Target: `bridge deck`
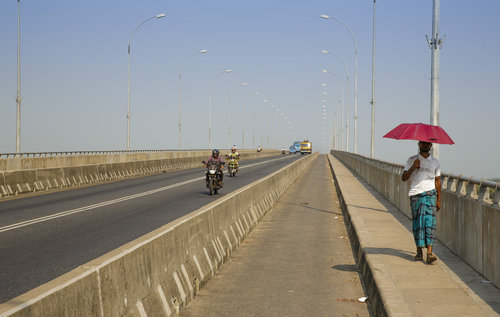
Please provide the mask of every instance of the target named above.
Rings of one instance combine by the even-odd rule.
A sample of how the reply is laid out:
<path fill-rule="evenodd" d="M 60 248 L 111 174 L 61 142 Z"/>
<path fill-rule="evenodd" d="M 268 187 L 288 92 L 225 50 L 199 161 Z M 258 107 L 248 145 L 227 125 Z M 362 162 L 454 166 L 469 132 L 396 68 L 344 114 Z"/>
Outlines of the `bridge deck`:
<path fill-rule="evenodd" d="M 230 258 L 230 262 L 221 267 L 218 273 L 201 289 L 201 293 L 181 312 L 180 316 L 369 316 L 367 305 L 359 302 L 358 298 L 365 296 L 360 281 L 332 180 L 332 176 L 325 156 L 321 156 L 285 194 Z"/>

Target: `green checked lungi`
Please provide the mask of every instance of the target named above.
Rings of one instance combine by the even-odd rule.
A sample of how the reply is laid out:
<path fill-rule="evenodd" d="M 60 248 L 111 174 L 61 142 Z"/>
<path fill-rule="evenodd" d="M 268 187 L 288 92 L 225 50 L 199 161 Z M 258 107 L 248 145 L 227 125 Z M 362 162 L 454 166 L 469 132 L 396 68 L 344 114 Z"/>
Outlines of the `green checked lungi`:
<path fill-rule="evenodd" d="M 437 190 L 432 190 L 412 196 L 410 196 L 410 203 L 412 214 L 413 233 L 415 241 L 417 247 L 425 247 L 433 245 L 435 229 L 436 229 L 436 204 Z"/>

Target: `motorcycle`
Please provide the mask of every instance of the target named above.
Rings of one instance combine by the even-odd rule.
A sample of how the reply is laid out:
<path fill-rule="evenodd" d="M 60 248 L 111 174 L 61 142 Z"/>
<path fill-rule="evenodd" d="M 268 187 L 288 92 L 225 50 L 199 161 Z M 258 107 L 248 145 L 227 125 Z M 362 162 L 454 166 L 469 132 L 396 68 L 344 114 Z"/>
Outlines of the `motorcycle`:
<path fill-rule="evenodd" d="M 219 189 L 223 187 L 220 175 L 221 173 L 218 164 L 214 162 L 210 162 L 207 166 L 207 171 L 205 172 L 206 176 L 206 185 L 209 190 L 211 196 L 212 195 L 217 194 Z M 202 161 L 203 164 L 206 164 L 206 161 Z"/>
<path fill-rule="evenodd" d="M 238 162 L 236 158 L 232 157 L 227 157 L 226 155 L 226 157 L 228 160 L 228 172 L 230 177 L 234 177 L 236 174 L 238 170 Z"/>

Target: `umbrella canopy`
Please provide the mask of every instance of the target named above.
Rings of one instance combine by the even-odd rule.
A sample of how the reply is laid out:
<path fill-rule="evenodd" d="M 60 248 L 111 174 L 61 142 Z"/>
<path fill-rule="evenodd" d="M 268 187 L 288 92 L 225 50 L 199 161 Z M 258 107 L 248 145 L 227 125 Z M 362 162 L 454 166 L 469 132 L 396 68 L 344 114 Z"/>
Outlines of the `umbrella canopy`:
<path fill-rule="evenodd" d="M 440 126 L 436 126 L 427 124 L 419 123 L 404 123 L 399 125 L 383 136 L 385 138 L 413 140 L 435 143 L 442 144 L 454 144 L 454 142 L 444 130 Z"/>

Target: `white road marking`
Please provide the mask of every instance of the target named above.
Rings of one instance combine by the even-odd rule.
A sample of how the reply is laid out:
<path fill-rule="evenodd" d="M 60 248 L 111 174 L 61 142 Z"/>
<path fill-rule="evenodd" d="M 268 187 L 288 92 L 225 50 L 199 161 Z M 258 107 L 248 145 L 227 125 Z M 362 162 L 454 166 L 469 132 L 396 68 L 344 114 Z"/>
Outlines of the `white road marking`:
<path fill-rule="evenodd" d="M 194 182 L 204 180 L 205 176 L 192 179 L 178 183 L 162 187 L 156 189 L 111 200 L 78 208 L 61 212 L 46 216 L 32 219 L 2 227 L 0 227 L 0 233 L 43 222 L 87 211 L 106 206 L 127 201 L 133 199 L 142 197 L 178 187 Z M 251 167 L 275 161 L 285 159 L 282 157 L 270 160 L 252 164 L 240 167 L 240 169 Z"/>

